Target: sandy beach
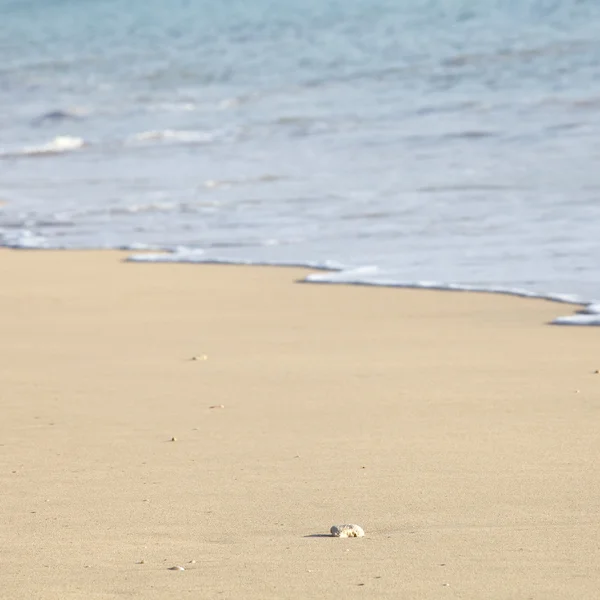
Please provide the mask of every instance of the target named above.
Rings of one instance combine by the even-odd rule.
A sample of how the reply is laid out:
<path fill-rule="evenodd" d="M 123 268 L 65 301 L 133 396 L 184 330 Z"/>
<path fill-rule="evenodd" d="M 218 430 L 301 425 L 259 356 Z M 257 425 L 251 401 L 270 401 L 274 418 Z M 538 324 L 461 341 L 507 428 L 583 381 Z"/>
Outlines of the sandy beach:
<path fill-rule="evenodd" d="M 461 599 L 596 599 L 600 588 L 600 435 L 600 361 L 597 329 L 552 327 L 545 323 L 571 309 L 549 302 L 491 295 L 297 284 L 306 271 L 298 269 L 127 263 L 119 252 L 36 252 L 0 250 L 0 598 L 15 599 L 207 598 L 240 599 L 370 598 Z M 356 523 L 364 527 L 366 538 L 341 540 L 326 535 L 333 524 Z"/>

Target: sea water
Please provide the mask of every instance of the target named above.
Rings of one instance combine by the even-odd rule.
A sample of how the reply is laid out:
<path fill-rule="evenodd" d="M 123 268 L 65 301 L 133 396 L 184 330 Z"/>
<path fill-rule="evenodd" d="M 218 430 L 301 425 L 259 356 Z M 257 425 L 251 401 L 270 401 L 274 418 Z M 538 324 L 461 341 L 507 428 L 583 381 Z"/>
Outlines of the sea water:
<path fill-rule="evenodd" d="M 0 0 L 0 245 L 27 248 L 153 248 L 173 253 L 144 259 L 308 265 L 333 269 L 309 277 L 314 281 L 479 289 L 590 303 L 600 298 L 600 3 L 595 0 L 251 0 L 129 0 Z M 575 322 L 600 322 L 593 308 Z"/>

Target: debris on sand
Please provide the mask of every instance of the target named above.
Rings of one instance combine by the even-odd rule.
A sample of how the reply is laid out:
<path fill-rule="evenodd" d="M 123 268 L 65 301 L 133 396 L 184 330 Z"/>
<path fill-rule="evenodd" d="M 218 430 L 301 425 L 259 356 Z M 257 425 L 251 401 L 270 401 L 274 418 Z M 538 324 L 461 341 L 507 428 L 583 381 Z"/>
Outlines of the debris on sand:
<path fill-rule="evenodd" d="M 353 524 L 345 524 L 341 525 L 335 525 L 331 527 L 330 532 L 334 537 L 364 537 L 365 534 L 363 529 L 359 525 Z"/>

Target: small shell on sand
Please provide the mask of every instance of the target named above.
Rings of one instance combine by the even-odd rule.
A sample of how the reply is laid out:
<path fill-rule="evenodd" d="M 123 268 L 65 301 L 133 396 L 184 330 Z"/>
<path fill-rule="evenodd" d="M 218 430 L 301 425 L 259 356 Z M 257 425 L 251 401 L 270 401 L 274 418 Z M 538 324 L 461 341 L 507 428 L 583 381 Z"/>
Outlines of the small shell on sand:
<path fill-rule="evenodd" d="M 169 570 L 178 571 L 183 571 L 186 569 L 182 566 L 180 566 L 176 565 L 178 566 L 169 567 Z"/>
<path fill-rule="evenodd" d="M 364 537 L 365 534 L 363 529 L 359 525 L 353 524 L 345 524 L 341 525 L 335 525 L 331 527 L 330 532 L 334 537 Z"/>

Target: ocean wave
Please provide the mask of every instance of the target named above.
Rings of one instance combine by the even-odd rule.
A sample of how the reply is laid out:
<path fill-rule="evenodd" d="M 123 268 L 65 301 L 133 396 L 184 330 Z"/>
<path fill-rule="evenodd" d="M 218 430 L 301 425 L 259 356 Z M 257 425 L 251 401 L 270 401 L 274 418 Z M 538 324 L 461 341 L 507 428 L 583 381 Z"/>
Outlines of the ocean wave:
<path fill-rule="evenodd" d="M 127 141 L 135 143 L 164 142 L 191 144 L 208 144 L 217 141 L 223 140 L 230 136 L 231 134 L 222 130 L 209 130 L 205 131 L 199 130 L 179 130 L 166 129 L 162 130 L 152 130 L 136 133 L 129 137 Z"/>
<path fill-rule="evenodd" d="M 12 231 L 8 230 L 3 231 L 0 227 L 0 245 L 4 247 L 16 249 L 47 249 L 51 247 L 46 237 L 40 235 L 35 232 L 28 229 L 20 229 Z"/>
<path fill-rule="evenodd" d="M 90 111 L 82 107 L 72 107 L 64 109 L 59 109 L 46 112 L 38 116 L 31 121 L 34 126 L 39 126 L 48 123 L 62 122 L 68 120 L 79 120 L 89 115 Z"/>
<path fill-rule="evenodd" d="M 221 180 L 211 179 L 204 181 L 204 187 L 208 189 L 227 188 L 234 186 L 238 186 L 260 184 L 277 182 L 285 179 L 286 178 L 276 175 L 266 174 L 258 177 L 242 179 Z"/>
<path fill-rule="evenodd" d="M 198 110 L 198 106 L 194 102 L 188 101 L 183 101 L 179 102 L 167 102 L 157 103 L 145 108 L 149 112 L 192 112 Z"/>
<path fill-rule="evenodd" d="M 596 43 L 594 39 L 584 40 L 557 41 L 536 46 L 524 47 L 499 48 L 492 52 L 482 52 L 458 54 L 441 59 L 442 66 L 451 67 L 462 67 L 472 65 L 480 65 L 487 66 L 494 63 L 511 61 L 515 62 L 532 61 L 538 58 L 550 57 L 556 60 L 563 57 L 587 52 L 593 49 Z"/>
<path fill-rule="evenodd" d="M 589 304 L 580 310 L 577 311 L 577 314 L 558 318 L 552 324 L 561 325 L 592 326 L 600 326 L 600 304 L 596 303 Z"/>
<path fill-rule="evenodd" d="M 449 140 L 460 139 L 474 140 L 494 137 L 498 135 L 498 133 L 493 131 L 479 130 L 463 130 L 465 131 L 460 131 L 444 133 L 439 136 L 440 138 Z"/>
<path fill-rule="evenodd" d="M 150 130 L 137 133 L 116 142 L 117 145 L 136 145 L 160 143 L 199 145 L 212 143 L 233 138 L 233 132 L 222 130 L 203 131 L 199 130 L 176 130 L 166 129 L 164 130 Z M 73 152 L 91 144 L 79 136 L 60 135 L 47 142 L 15 149 L 0 149 L 0 159 L 27 157 L 37 157 Z"/>
<path fill-rule="evenodd" d="M 369 286 L 378 287 L 388 287 L 463 292 L 488 293 L 515 296 L 524 298 L 541 299 L 561 303 L 579 305 L 585 304 L 585 300 L 576 295 L 551 293 L 541 293 L 519 288 L 499 286 L 483 286 L 455 283 L 419 280 L 411 281 L 402 281 L 390 279 L 365 279 L 365 275 L 374 273 L 375 267 L 361 268 L 325 274 L 311 274 L 306 277 L 306 283 L 319 283 Z"/>
<path fill-rule="evenodd" d="M 111 207 L 104 211 L 106 214 L 115 215 L 126 215 L 144 213 L 157 213 L 174 212 L 182 208 L 173 202 L 152 202 L 154 203 L 140 204 L 135 204 L 116 207 Z"/>
<path fill-rule="evenodd" d="M 71 251 L 75 249 L 80 250 L 118 250 L 136 252 L 170 252 L 175 253 L 181 248 L 177 246 L 166 246 L 164 247 L 151 244 L 139 243 L 134 243 L 118 245 L 104 244 L 89 245 L 85 244 L 80 244 L 76 246 L 59 244 L 45 236 L 41 235 L 35 231 L 24 227 L 16 229 L 5 228 L 4 224 L 0 224 L 0 247 L 9 248 L 16 250 L 52 250 Z"/>
<path fill-rule="evenodd" d="M 78 137 L 77 136 L 57 136 L 52 140 L 46 143 L 35 146 L 29 146 L 19 149 L 13 151 L 9 150 L 4 150 L 0 151 L 0 158 L 12 158 L 30 156 L 32 157 L 65 153 L 74 151 L 79 149 L 86 145 L 85 139 Z"/>
<path fill-rule="evenodd" d="M 130 262 L 173 263 L 186 263 L 209 264 L 260 266 L 286 267 L 307 268 L 321 270 L 336 271 L 345 268 L 342 264 L 335 261 L 255 261 L 247 259 L 236 259 L 234 260 L 206 257 L 204 249 L 197 249 L 181 248 L 172 252 L 151 254 L 133 255 L 126 259 Z"/>

